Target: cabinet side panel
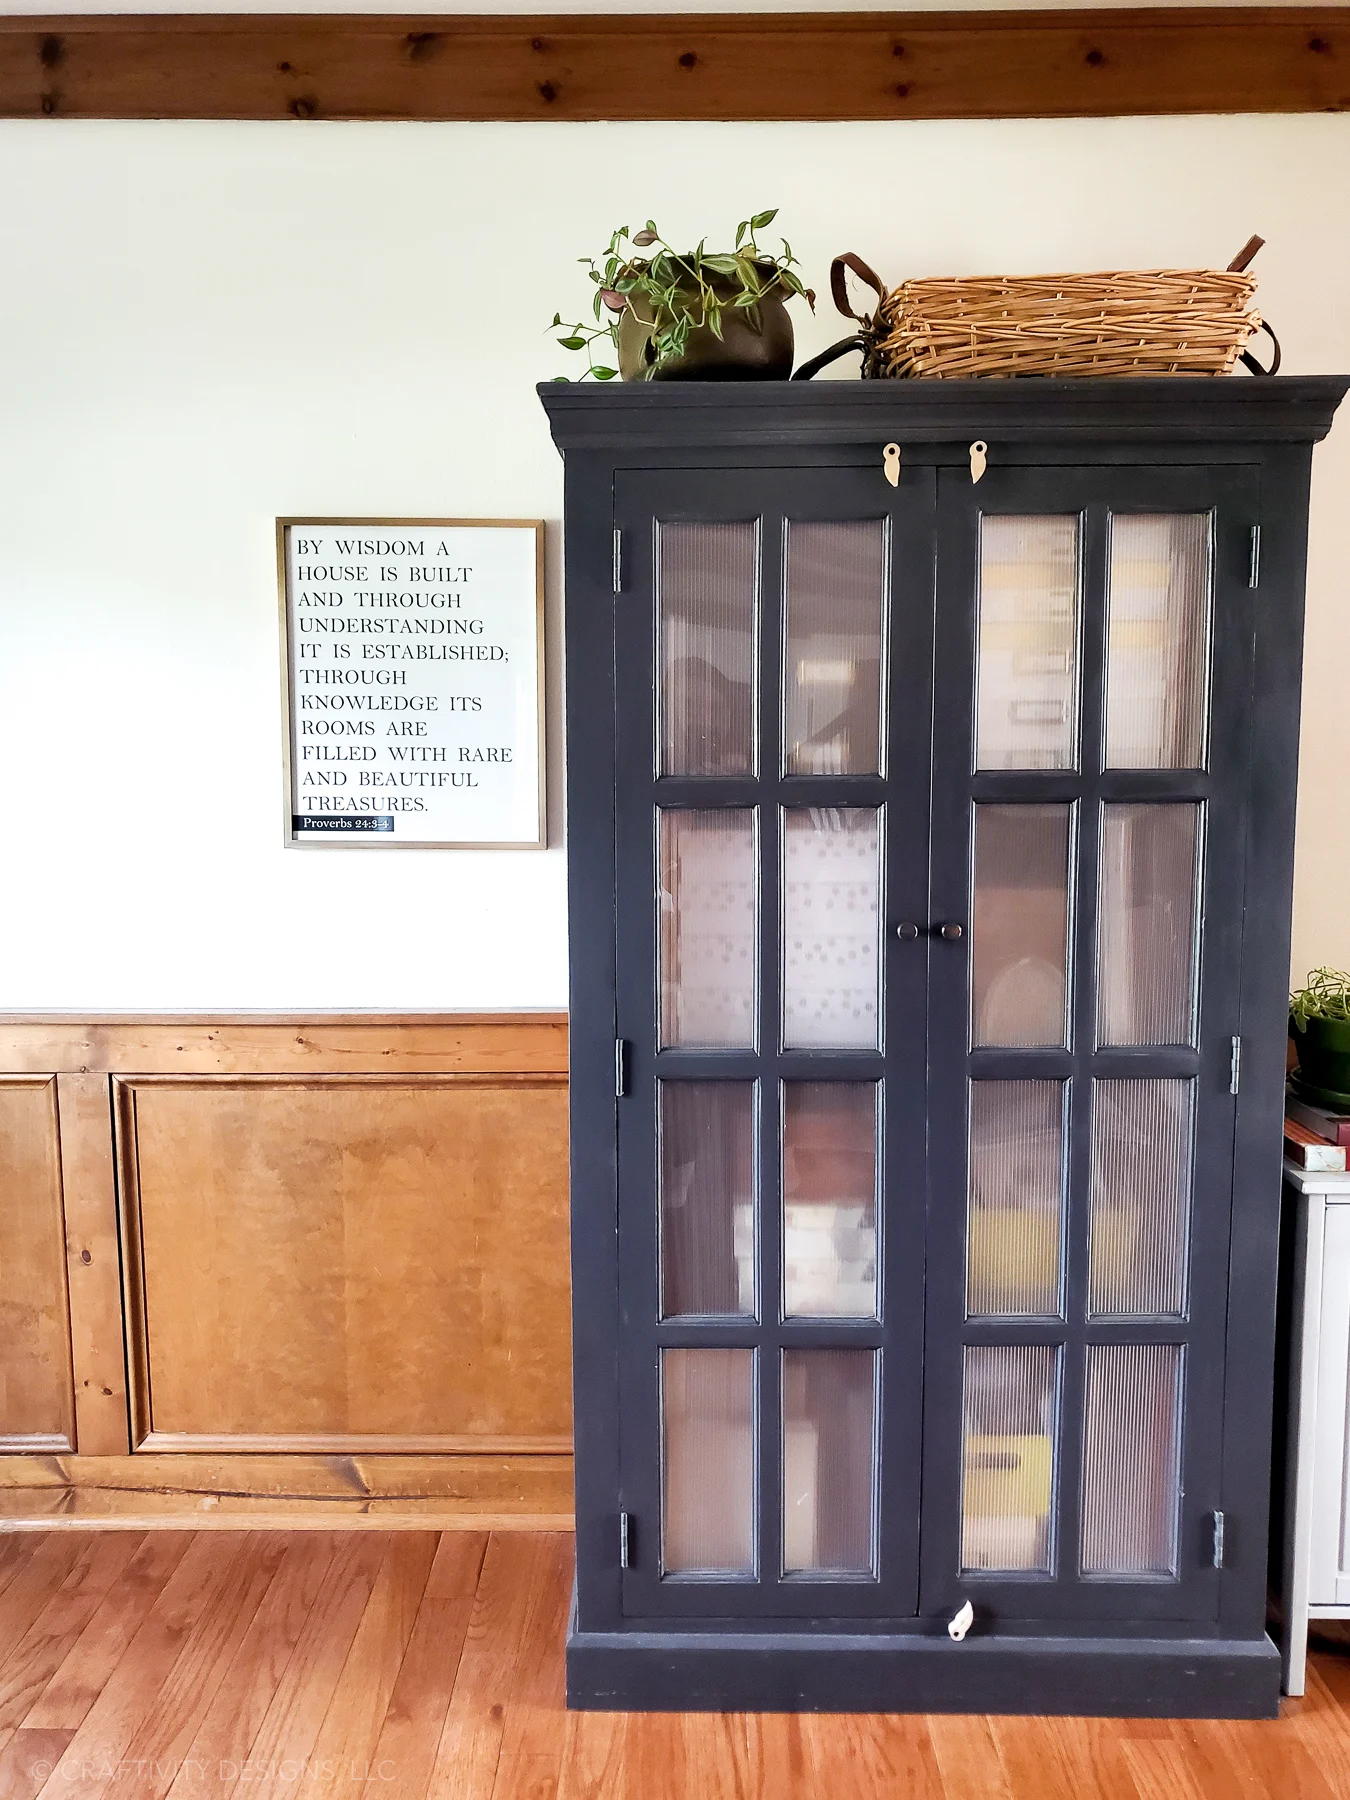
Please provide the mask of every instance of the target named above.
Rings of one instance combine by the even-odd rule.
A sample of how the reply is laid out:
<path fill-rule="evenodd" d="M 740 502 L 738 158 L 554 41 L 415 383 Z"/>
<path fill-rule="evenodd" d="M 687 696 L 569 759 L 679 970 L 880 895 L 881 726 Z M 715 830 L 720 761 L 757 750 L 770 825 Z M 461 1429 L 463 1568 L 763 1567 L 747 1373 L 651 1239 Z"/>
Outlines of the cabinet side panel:
<path fill-rule="evenodd" d="M 1261 557 L 1255 612 L 1254 690 L 1252 695 L 1241 997 L 1241 1090 L 1236 1111 L 1233 1222 L 1231 1242 L 1223 1493 L 1229 1527 L 1220 1616 L 1225 1627 L 1244 1636 L 1264 1629 L 1277 1263 L 1278 1256 L 1295 812 L 1304 618 L 1304 587 L 1311 449 L 1271 448 L 1262 460 L 1260 497 Z"/>
<path fill-rule="evenodd" d="M 607 457 L 572 451 L 566 458 L 565 519 L 568 904 L 570 925 L 571 1083 L 571 1206 L 578 1613 L 583 1630 L 618 1622 L 620 1603 L 618 1555 L 617 1202 L 615 1088 L 614 812 L 613 539 L 613 465 Z"/>

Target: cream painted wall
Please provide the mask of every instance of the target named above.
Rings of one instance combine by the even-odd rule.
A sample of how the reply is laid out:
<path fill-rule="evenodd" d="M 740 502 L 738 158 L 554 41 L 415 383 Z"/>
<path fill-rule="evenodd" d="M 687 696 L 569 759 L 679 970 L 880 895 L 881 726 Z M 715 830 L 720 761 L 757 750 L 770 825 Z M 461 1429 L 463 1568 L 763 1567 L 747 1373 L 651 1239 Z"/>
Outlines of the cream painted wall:
<path fill-rule="evenodd" d="M 674 237 L 722 231 L 753 207 L 774 204 L 818 287 L 834 251 L 856 247 L 887 274 L 1223 263 L 1254 228 L 1264 232 L 1261 303 L 1280 328 L 1291 372 L 1350 369 L 1349 116 L 800 126 L 0 123 L 0 235 L 11 261 L 0 295 L 0 752 L 8 825 L 0 908 L 0 1009 L 556 1007 L 565 1001 L 564 857 L 561 847 L 557 563 L 561 476 L 532 384 L 570 366 L 542 327 L 583 300 L 576 259 L 617 223 L 654 215 Z M 542 854 L 283 850 L 273 516 L 306 513 L 548 517 L 551 533 L 552 849 Z M 1350 419 L 1317 454 L 1295 963 L 1350 962 L 1350 835 L 1341 821 L 1350 607 Z M 803 353 L 841 334 L 826 312 L 800 332 Z"/>

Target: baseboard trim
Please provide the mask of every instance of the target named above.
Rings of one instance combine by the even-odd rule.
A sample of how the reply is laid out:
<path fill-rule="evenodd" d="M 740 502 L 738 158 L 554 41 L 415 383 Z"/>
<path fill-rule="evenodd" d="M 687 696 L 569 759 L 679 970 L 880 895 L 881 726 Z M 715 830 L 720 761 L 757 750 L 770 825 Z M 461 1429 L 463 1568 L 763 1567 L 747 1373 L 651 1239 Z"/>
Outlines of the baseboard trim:
<path fill-rule="evenodd" d="M 1271 1640 L 973 1637 L 958 1645 L 941 1636 L 654 1632 L 581 1632 L 572 1626 L 567 1643 L 567 1703 L 571 1709 L 607 1711 L 705 1711 L 971 1713 L 1128 1717 L 1260 1719 L 1278 1716 L 1280 1657 Z"/>
<path fill-rule="evenodd" d="M 134 1455 L 101 1457 L 21 1455 L 0 1456 L 0 1531 L 84 1529 L 544 1530 L 573 1529 L 571 1456 L 489 1457 L 157 1455 L 140 1452 Z"/>

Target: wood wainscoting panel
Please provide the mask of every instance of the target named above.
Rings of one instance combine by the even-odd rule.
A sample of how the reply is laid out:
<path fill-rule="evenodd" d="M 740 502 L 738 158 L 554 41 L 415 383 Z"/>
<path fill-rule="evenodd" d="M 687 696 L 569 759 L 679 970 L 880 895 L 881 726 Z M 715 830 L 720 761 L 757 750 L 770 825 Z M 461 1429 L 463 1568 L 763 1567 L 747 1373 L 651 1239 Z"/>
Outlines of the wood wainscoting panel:
<path fill-rule="evenodd" d="M 479 1452 L 553 1457 L 571 1450 L 566 1077 L 560 1073 L 431 1075 L 129 1076 L 115 1080 L 132 1382 L 133 1447 L 139 1451 Z"/>
<path fill-rule="evenodd" d="M 0 1450 L 70 1450 L 74 1443 L 74 1410 L 56 1083 L 52 1078 L 0 1077 Z"/>
<path fill-rule="evenodd" d="M 126 1455 L 130 1449 L 117 1196 L 114 1171 L 110 1082 L 106 1074 L 82 1072 L 57 1074 L 72 1362 L 74 1373 L 76 1448 L 81 1456 Z"/>

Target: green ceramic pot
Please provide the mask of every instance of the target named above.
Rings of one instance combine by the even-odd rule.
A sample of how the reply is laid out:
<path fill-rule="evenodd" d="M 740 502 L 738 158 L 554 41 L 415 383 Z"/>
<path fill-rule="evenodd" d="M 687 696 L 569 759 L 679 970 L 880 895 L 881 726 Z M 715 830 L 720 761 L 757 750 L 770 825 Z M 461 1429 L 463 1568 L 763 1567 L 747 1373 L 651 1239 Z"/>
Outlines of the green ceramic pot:
<path fill-rule="evenodd" d="M 651 369 L 656 354 L 649 323 L 627 310 L 620 321 L 618 336 L 618 368 L 624 381 L 657 380 L 785 380 L 791 376 L 794 357 L 794 333 L 783 290 L 772 291 L 758 304 L 759 326 L 754 325 L 744 309 L 728 309 L 720 315 L 724 333 L 720 339 L 707 325 L 691 330 L 684 353 L 655 372 Z M 713 281 L 714 292 L 736 291 Z M 641 297 L 634 296 L 635 305 L 642 307 Z"/>
<path fill-rule="evenodd" d="M 1291 1019 L 1291 1035 L 1296 1049 L 1302 1086 L 1329 1094 L 1350 1095 L 1350 1020 L 1328 1019 L 1311 1017 L 1302 1030 Z"/>

